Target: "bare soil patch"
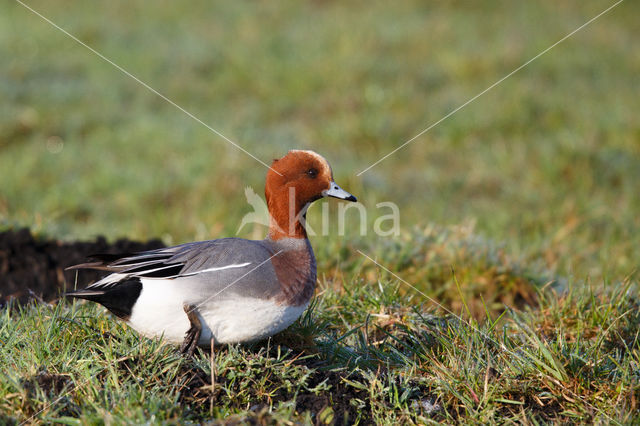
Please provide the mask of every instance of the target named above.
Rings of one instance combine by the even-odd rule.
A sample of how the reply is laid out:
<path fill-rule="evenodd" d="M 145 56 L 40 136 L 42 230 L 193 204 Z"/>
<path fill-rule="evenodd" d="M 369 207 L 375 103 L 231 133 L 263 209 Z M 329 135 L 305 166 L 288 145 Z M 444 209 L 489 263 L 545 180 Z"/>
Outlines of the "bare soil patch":
<path fill-rule="evenodd" d="M 56 240 L 40 239 L 33 236 L 28 228 L 10 230 L 0 233 L 0 309 L 10 301 L 22 304 L 34 299 L 47 302 L 57 299 L 66 289 L 81 288 L 101 277 L 105 273 L 98 271 L 64 271 L 66 267 L 86 261 L 89 255 L 99 253 L 131 253 L 164 247 L 163 243 L 157 239 L 144 242 L 120 239 L 110 244 L 102 235 L 94 241 L 61 242 Z"/>

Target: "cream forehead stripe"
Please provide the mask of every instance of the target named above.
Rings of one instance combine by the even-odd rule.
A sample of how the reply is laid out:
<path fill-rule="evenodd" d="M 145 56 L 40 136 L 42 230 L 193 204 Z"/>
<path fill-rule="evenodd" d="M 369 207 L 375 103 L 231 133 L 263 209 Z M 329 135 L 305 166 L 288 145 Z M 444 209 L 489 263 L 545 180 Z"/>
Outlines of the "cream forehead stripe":
<path fill-rule="evenodd" d="M 291 150 L 288 152 L 293 153 L 303 153 L 311 156 L 315 158 L 320 161 L 323 166 L 324 171 L 328 173 L 330 175 L 332 175 L 332 171 L 330 166 L 328 162 L 324 157 L 313 151 L 309 150 Z"/>

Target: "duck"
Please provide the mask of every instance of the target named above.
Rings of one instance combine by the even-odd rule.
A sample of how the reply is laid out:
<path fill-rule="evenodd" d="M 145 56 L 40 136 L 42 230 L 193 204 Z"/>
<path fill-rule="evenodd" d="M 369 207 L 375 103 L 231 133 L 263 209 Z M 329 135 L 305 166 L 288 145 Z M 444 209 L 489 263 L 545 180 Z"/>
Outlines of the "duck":
<path fill-rule="evenodd" d="M 254 342 L 265 339 L 286 329 L 302 315 L 313 297 L 317 278 L 316 261 L 305 227 L 307 209 L 315 201 L 327 197 L 356 202 L 356 197 L 335 184 L 332 168 L 324 157 L 311 150 L 290 150 L 286 155 L 273 161 L 266 174 L 265 195 L 270 218 L 267 236 L 262 240 L 250 240 L 239 238 L 225 238 L 187 243 L 170 247 L 135 253 L 90 255 L 88 262 L 73 266 L 67 269 L 91 269 L 109 272 L 105 277 L 83 289 L 66 293 L 67 297 L 84 299 L 100 304 L 139 333 L 150 338 L 160 338 L 180 345 L 181 352 L 192 355 L 197 346 Z"/>

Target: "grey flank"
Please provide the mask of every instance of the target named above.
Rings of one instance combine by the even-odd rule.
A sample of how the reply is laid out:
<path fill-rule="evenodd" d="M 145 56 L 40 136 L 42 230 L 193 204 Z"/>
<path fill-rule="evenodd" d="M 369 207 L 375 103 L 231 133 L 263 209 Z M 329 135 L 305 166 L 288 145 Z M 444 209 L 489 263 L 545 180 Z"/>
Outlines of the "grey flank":
<path fill-rule="evenodd" d="M 155 279 L 173 279 L 176 286 L 185 286 L 186 298 L 197 302 L 205 298 L 223 299 L 240 297 L 245 298 L 272 299 L 278 297 L 283 291 L 270 258 L 284 255 L 291 250 L 312 250 L 306 240 L 283 239 L 278 241 L 266 240 L 255 241 L 236 238 L 225 238 L 214 240 L 188 243 L 172 247 L 154 250 L 124 257 L 102 265 L 103 269 L 130 277 L 137 277 L 145 279 L 145 287 L 151 290 Z M 114 282 L 107 277 L 86 288 L 88 289 L 107 289 L 118 285 L 118 281 Z M 228 267 L 232 265 L 247 264 L 242 267 Z M 212 268 L 230 268 L 207 271 Z"/>

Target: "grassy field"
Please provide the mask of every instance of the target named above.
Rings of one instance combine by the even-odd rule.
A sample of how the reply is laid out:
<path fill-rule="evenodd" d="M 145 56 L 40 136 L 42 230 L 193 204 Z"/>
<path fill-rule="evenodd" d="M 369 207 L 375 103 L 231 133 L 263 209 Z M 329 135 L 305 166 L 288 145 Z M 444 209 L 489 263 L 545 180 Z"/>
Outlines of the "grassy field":
<path fill-rule="evenodd" d="M 637 274 L 640 256 L 640 4 L 627 0 L 372 169 L 358 173 L 614 3 L 598 1 L 538 2 L 229 2 L 221 6 L 203 2 L 53 2 L 37 0 L 27 4 L 267 163 L 292 148 L 315 149 L 331 161 L 337 182 L 367 206 L 367 235 L 359 235 L 357 213 L 349 212 L 347 235 L 339 235 L 333 201 L 329 235 L 312 236 L 320 277 L 314 306 L 293 328 L 265 343 L 217 349 L 214 363 L 204 351 L 194 359 L 181 358 L 174 347 L 141 338 L 95 306 L 80 303 L 36 304 L 0 312 L 0 422 L 123 423 L 204 421 L 226 417 L 238 422 L 493 423 L 525 422 L 627 423 L 640 422 L 640 299 Z M 251 211 L 243 192 L 248 185 L 261 194 L 266 168 L 14 1 L 0 3 L 0 229 L 26 225 L 42 236 L 67 240 L 125 236 L 140 239 L 160 237 L 168 244 L 235 235 L 244 214 Z M 372 232 L 378 202 L 396 202 L 401 212 L 401 235 L 381 238 Z M 320 228 L 320 204 L 309 210 L 310 226 Z M 245 227 L 240 236 L 258 236 L 264 229 Z"/>

